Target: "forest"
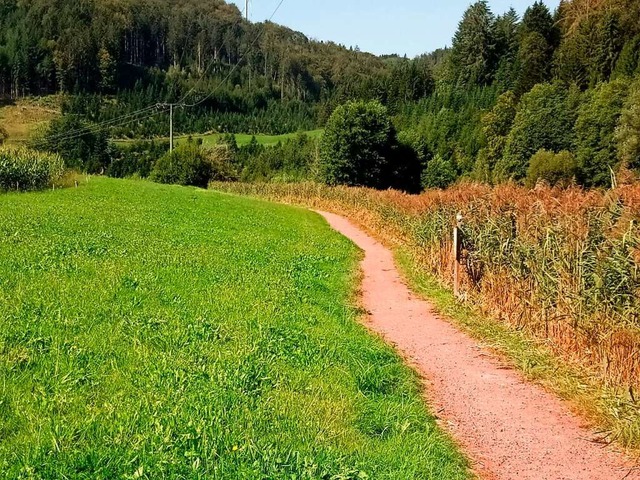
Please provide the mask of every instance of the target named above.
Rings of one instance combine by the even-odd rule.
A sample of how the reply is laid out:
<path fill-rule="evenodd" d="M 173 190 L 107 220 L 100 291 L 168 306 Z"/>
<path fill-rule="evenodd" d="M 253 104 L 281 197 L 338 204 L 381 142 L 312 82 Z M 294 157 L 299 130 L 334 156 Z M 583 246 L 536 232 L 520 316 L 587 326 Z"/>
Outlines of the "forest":
<path fill-rule="evenodd" d="M 329 42 L 319 42 L 273 22 L 247 23 L 238 8 L 222 1 L 209 2 L 154 0 L 127 1 L 3 0 L 0 4 L 0 95 L 9 100 L 27 96 L 61 93 L 63 118 L 50 131 L 58 135 L 72 126 L 89 129 L 105 140 L 87 139 L 88 144 L 103 145 L 107 137 L 149 139 L 168 135 L 167 111 L 161 105 L 171 102 L 186 106 L 175 110 L 176 133 L 191 134 L 208 132 L 280 134 L 325 127 L 338 107 L 354 100 L 382 105 L 393 129 L 385 154 L 387 162 L 396 162 L 400 151 L 421 170 L 421 188 L 445 187 L 462 177 L 493 184 L 512 180 L 533 186 L 537 182 L 606 186 L 633 175 L 640 167 L 640 4 L 634 0 L 566 0 L 554 12 L 538 0 L 520 17 L 513 9 L 496 15 L 485 0 L 474 2 L 465 12 L 449 47 L 412 59 L 396 56 L 379 57 Z M 254 156 L 230 144 L 239 178 L 284 179 L 272 154 L 253 146 Z M 296 163 L 295 178 L 316 178 L 322 158 L 318 144 L 315 153 Z M 122 152 L 83 166 L 98 171 L 108 168 Z M 60 152 L 59 141 L 39 143 Z M 368 186 L 389 187 L 376 180 Z M 306 153 L 315 150 L 302 142 Z M 345 184 L 362 184 L 347 178 Z"/>

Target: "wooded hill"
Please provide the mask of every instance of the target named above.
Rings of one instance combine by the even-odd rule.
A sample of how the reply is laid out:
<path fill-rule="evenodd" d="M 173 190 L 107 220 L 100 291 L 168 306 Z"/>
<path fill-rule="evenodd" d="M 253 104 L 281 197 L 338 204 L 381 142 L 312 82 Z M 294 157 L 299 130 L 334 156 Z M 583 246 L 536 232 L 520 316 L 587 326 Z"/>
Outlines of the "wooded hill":
<path fill-rule="evenodd" d="M 254 24 L 244 21 L 238 8 L 221 1 L 107 0 L 0 0 L 0 93 L 6 97 L 66 92 L 63 113 L 79 115 L 91 122 L 110 120 L 159 102 L 175 102 L 186 98 L 198 107 L 176 111 L 177 133 L 228 132 L 280 134 L 322 127 L 337 106 L 349 100 L 377 100 L 387 107 L 401 143 L 413 149 L 426 175 L 423 187 L 445 186 L 462 175 L 490 183 L 511 179 L 524 180 L 530 174 L 531 158 L 539 152 L 530 182 L 542 177 L 552 182 L 576 178 L 584 185 L 605 185 L 611 182 L 611 169 L 640 167 L 639 101 L 640 97 L 640 4 L 637 0 L 565 0 L 554 13 L 538 0 L 520 18 L 514 10 L 496 16 L 485 0 L 471 4 L 461 20 L 450 47 L 412 59 L 390 56 L 379 57 L 329 42 L 318 42 L 287 28 L 269 22 Z M 167 118 L 148 116 L 141 121 L 114 124 L 108 133 L 118 137 L 167 136 Z M 429 170 L 436 174 L 437 181 L 431 181 Z"/>
<path fill-rule="evenodd" d="M 229 81 L 232 86 L 248 84 L 251 78 L 254 87 L 274 89 L 283 97 L 318 101 L 338 89 L 347 97 L 364 91 L 360 78 L 372 78 L 386 69 L 383 59 L 337 45 L 310 40 L 301 33 L 270 23 L 253 24 L 245 22 L 237 8 L 220 0 L 205 1 L 183 0 L 177 2 L 169 0 L 34 0 L 30 1 L 2 0 L 0 4 L 0 93 L 13 96 L 36 95 L 58 92 L 91 92 L 112 93 L 122 89 L 133 88 L 138 81 L 147 84 L 160 78 L 171 82 L 225 75 L 240 59 L 245 59 Z"/>

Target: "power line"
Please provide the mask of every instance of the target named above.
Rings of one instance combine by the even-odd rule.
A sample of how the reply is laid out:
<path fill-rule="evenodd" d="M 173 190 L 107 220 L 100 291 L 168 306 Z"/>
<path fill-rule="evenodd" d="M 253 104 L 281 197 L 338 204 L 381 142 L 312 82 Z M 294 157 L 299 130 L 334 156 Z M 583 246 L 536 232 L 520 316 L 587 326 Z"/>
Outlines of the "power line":
<path fill-rule="evenodd" d="M 47 142 L 54 141 L 60 142 L 79 138 L 90 133 L 96 133 L 110 126 L 109 125 L 99 124 L 95 124 L 70 132 L 64 136 L 60 136 L 61 134 L 43 138 L 38 141 L 41 146 Z M 142 121 L 153 117 L 166 111 L 166 106 L 162 104 L 156 104 L 156 105 L 149 107 L 134 114 L 127 115 L 126 117 L 121 117 L 117 120 L 120 122 L 121 118 L 134 117 L 127 121 L 121 123 L 117 126 L 124 126 L 136 122 Z M 150 112 L 142 116 L 138 116 L 145 111 Z M 111 124 L 114 121 L 110 121 Z"/>
<path fill-rule="evenodd" d="M 139 110 L 116 118 L 93 124 L 78 129 L 65 132 L 50 136 L 42 140 L 53 141 L 61 141 L 74 138 L 84 135 L 93 131 L 97 131 L 110 126 L 128 118 L 137 117 L 145 113 L 157 110 L 160 106 L 158 103 L 153 105 Z M 128 124 L 141 119 L 148 118 L 149 114 L 146 117 L 134 118 L 130 121 L 123 124 Z M 159 112 L 153 112 L 153 116 Z"/>
<path fill-rule="evenodd" d="M 54 140 L 61 141 L 77 138 L 88 133 L 93 133 L 126 119 L 146 113 L 162 107 L 168 107 L 169 104 L 163 103 L 157 103 L 124 115 L 118 116 L 111 119 L 67 132 L 65 132 L 46 138 L 50 141 Z M 233 28 L 240 24 L 248 7 L 241 12 L 238 20 L 234 23 Z M 196 84 L 197 85 L 202 79 L 214 62 L 213 60 L 201 75 Z M 177 104 L 182 104 L 195 87 L 194 86 Z M 159 112 L 154 112 L 148 115 L 135 120 L 143 120 L 154 116 Z M 181 65 L 187 49 L 183 48 L 180 60 Z M 174 91 L 177 84 L 177 80 L 172 87 L 172 92 Z M 129 124 L 134 122 L 130 121 L 123 124 Z"/>
<path fill-rule="evenodd" d="M 95 133 L 114 124 L 118 123 L 122 126 L 138 121 L 142 121 L 169 110 L 171 115 L 174 107 L 189 108 L 195 107 L 203 103 L 214 95 L 222 85 L 226 83 L 238 68 L 249 52 L 253 49 L 264 33 L 265 29 L 263 28 L 254 39 L 245 52 L 241 55 L 236 63 L 224 78 L 203 98 L 193 103 L 189 104 L 184 102 L 196 89 L 198 85 L 207 75 L 211 67 L 215 64 L 216 60 L 214 58 L 202 73 L 199 80 L 196 83 L 177 103 L 157 103 L 131 113 L 82 128 L 48 137 L 45 141 L 61 141 L 74 139 L 90 133 Z M 280 0 L 276 7 L 270 16 L 267 22 L 271 22 L 283 4 L 285 0 Z M 248 0 L 245 0 L 245 7 L 244 12 L 247 19 L 248 17 Z M 240 19 L 234 26 L 238 25 L 242 19 L 240 16 Z M 171 117 L 170 122 L 170 130 L 173 123 Z M 122 124 L 120 121 L 131 118 Z M 138 118 L 135 118 L 142 114 L 146 114 Z"/>
<path fill-rule="evenodd" d="M 226 82 L 237 69 L 240 65 L 249 52 L 261 38 L 265 31 L 264 27 L 255 38 L 253 42 L 249 46 L 247 50 L 241 56 L 238 61 L 227 75 L 213 90 L 211 90 L 209 94 L 195 103 L 185 105 L 186 107 L 191 108 L 197 106 L 201 104 L 215 94 L 219 87 Z M 280 1 L 268 20 L 270 23 L 274 17 L 277 13 L 285 0 L 280 0 Z"/>

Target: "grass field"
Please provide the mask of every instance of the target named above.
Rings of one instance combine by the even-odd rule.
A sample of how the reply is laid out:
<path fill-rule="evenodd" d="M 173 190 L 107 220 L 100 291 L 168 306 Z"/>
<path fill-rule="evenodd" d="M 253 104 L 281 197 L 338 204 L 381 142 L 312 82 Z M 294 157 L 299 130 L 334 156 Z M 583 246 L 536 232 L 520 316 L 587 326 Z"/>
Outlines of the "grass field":
<path fill-rule="evenodd" d="M 241 134 L 235 134 L 237 144 L 241 146 L 249 144 L 254 136 L 255 136 L 258 143 L 265 146 L 274 146 L 278 143 L 296 137 L 299 133 L 289 133 L 291 134 L 275 135 L 263 135 Z M 208 146 L 216 145 L 224 134 L 219 134 L 200 135 L 192 135 L 192 139 L 202 139 L 203 145 Z M 319 138 L 325 130 L 319 129 L 310 131 L 302 132 L 312 138 Z M 186 142 L 189 136 L 180 136 L 175 138 L 177 143 Z M 125 144 L 133 142 L 133 140 L 117 140 L 116 143 Z M 168 137 L 161 140 L 168 141 Z"/>
<path fill-rule="evenodd" d="M 15 104 L 0 105 L 0 124 L 6 129 L 9 136 L 8 143 L 18 143 L 26 141 L 33 132 L 39 128 L 46 125 L 51 120 L 60 114 L 58 104 L 58 99 L 54 96 L 41 98 L 18 100 Z"/>
<path fill-rule="evenodd" d="M 352 244 L 331 230 L 319 216 L 304 210 L 205 191 L 140 182 L 95 178 L 78 188 L 37 193 L 0 195 L 0 471 L 5 478 L 69 478 L 390 479 L 467 478 L 466 463 L 437 428 L 422 400 L 417 379 L 392 351 L 358 324 L 353 289 L 358 253 Z"/>
<path fill-rule="evenodd" d="M 290 133 L 292 134 L 274 135 L 255 135 L 257 142 L 262 145 L 267 146 L 275 146 L 278 142 L 282 142 L 295 137 L 299 133 Z M 211 134 L 207 135 L 197 135 L 192 138 L 196 139 L 201 138 L 203 141 L 203 145 L 215 145 L 223 135 L 221 134 Z M 236 140 L 239 146 L 246 145 L 250 143 L 254 135 L 248 134 L 235 134 Z M 312 138 L 318 138 L 323 134 L 323 129 L 303 132 L 304 133 Z M 188 137 L 184 136 L 178 138 L 177 142 L 185 141 Z"/>

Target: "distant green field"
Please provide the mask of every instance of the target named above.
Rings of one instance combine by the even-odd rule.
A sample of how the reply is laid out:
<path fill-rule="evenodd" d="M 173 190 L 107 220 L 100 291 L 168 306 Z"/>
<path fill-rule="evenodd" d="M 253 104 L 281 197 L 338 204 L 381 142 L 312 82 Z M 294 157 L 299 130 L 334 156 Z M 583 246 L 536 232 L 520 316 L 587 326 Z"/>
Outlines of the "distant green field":
<path fill-rule="evenodd" d="M 351 243 L 331 230 L 319 216 L 308 211 L 201 190 L 95 177 L 79 188 L 24 194 L 0 194 L 0 478 L 135 479 L 139 478 L 304 479 L 467 479 L 466 463 L 437 428 L 424 405 L 416 377 L 389 348 L 359 325 L 352 302 L 359 254 Z"/>
<path fill-rule="evenodd" d="M 293 133 L 275 136 L 265 135 L 255 135 L 257 142 L 265 146 L 274 146 L 279 142 L 283 142 L 288 139 L 295 137 L 299 133 Z M 223 135 L 221 134 L 210 134 L 212 135 L 199 136 L 195 136 L 192 138 L 202 138 L 204 145 L 215 145 Z M 239 146 L 245 145 L 250 143 L 254 135 L 246 134 L 235 134 L 236 140 Z M 322 134 L 324 130 L 321 129 L 317 130 L 302 132 L 313 138 L 319 138 Z M 177 142 L 186 141 L 187 137 L 180 137 Z"/>
<path fill-rule="evenodd" d="M 279 142 L 283 142 L 291 138 L 295 138 L 299 133 L 289 133 L 291 134 L 275 135 L 262 135 L 240 134 L 235 134 L 236 140 L 238 145 L 241 146 L 249 144 L 255 135 L 257 142 L 265 146 L 274 146 Z M 224 134 L 209 134 L 207 135 L 192 135 L 192 139 L 202 139 L 205 146 L 209 146 L 217 144 L 219 140 Z M 312 138 L 319 138 L 325 130 L 319 129 L 315 130 L 302 132 Z M 175 138 L 178 144 L 186 141 L 190 136 L 180 136 Z M 116 143 L 121 144 L 131 143 L 133 140 L 116 140 Z M 168 138 L 164 138 L 163 141 L 168 141 Z"/>

